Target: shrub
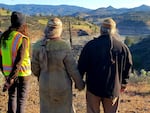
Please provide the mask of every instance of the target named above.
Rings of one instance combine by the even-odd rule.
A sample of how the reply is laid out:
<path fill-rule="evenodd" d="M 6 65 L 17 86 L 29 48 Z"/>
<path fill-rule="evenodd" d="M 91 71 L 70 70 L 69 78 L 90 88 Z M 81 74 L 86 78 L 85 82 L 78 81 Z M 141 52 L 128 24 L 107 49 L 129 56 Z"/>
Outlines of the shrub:
<path fill-rule="evenodd" d="M 149 85 L 150 81 L 150 71 L 147 72 L 143 69 L 142 68 L 139 74 L 137 72 L 133 73 L 130 74 L 129 83 L 137 83 L 135 84 L 140 83 L 148 83 Z"/>

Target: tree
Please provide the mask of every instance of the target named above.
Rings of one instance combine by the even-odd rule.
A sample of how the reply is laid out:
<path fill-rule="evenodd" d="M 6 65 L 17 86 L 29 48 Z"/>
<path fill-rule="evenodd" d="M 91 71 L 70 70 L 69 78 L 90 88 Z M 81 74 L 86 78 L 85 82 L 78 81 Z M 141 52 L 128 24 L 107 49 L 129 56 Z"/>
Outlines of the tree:
<path fill-rule="evenodd" d="M 129 48 L 133 43 L 134 45 L 134 39 L 131 38 L 127 36 L 124 41 L 124 42 Z"/>

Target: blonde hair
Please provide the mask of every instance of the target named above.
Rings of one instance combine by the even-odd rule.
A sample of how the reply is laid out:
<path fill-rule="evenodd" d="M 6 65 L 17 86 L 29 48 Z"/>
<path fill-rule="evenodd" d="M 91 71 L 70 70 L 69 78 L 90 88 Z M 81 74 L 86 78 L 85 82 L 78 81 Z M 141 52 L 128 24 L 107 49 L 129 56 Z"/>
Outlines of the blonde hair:
<path fill-rule="evenodd" d="M 45 30 L 45 36 L 48 38 L 60 38 L 62 31 L 62 21 L 58 18 L 52 18 L 54 19 L 50 19 L 47 24 L 47 26 Z"/>
<path fill-rule="evenodd" d="M 104 29 L 110 31 L 108 33 L 111 35 L 113 35 L 117 33 L 116 23 L 112 18 L 108 18 L 104 20 L 101 26 L 101 33 L 102 31 L 102 34 Z"/>

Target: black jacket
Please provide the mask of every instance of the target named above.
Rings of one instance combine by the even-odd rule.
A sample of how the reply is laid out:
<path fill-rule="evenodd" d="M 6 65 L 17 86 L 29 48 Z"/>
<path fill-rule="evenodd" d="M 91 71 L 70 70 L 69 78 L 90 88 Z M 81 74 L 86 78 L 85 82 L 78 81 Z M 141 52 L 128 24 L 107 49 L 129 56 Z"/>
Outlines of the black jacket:
<path fill-rule="evenodd" d="M 119 96 L 121 84 L 127 84 L 127 80 L 129 77 L 129 71 L 132 65 L 132 60 L 130 52 L 128 48 L 125 44 L 120 41 L 116 40 L 115 38 L 111 38 L 107 35 L 103 35 L 99 37 L 92 40 L 87 43 L 81 52 L 78 63 L 78 68 L 82 76 L 82 78 L 86 72 L 86 76 L 87 90 L 89 91 L 97 96 L 101 97 L 112 98 L 118 96 Z"/>

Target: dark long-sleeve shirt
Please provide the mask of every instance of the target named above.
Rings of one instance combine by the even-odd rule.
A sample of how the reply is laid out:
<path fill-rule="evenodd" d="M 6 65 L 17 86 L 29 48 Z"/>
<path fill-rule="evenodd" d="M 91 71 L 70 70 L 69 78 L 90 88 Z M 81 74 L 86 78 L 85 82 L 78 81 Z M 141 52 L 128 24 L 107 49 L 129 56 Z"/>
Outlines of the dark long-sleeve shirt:
<path fill-rule="evenodd" d="M 123 84 L 127 84 L 127 80 L 129 77 L 129 71 L 131 67 L 132 63 L 132 60 L 130 52 L 126 45 L 119 41 L 114 38 L 112 38 L 112 47 L 113 47 L 110 51 L 111 45 L 110 37 L 107 35 L 103 35 L 98 38 L 94 39 L 87 43 L 83 49 L 79 58 L 78 64 L 78 68 L 82 76 L 82 78 L 86 72 L 86 78 L 87 90 L 96 95 L 101 97 L 105 97 L 112 98 L 118 96 L 119 96 L 119 92 L 120 90 L 115 91 L 115 89 L 120 89 L 122 83 Z M 112 60 L 114 61 L 112 63 L 111 59 Z"/>

